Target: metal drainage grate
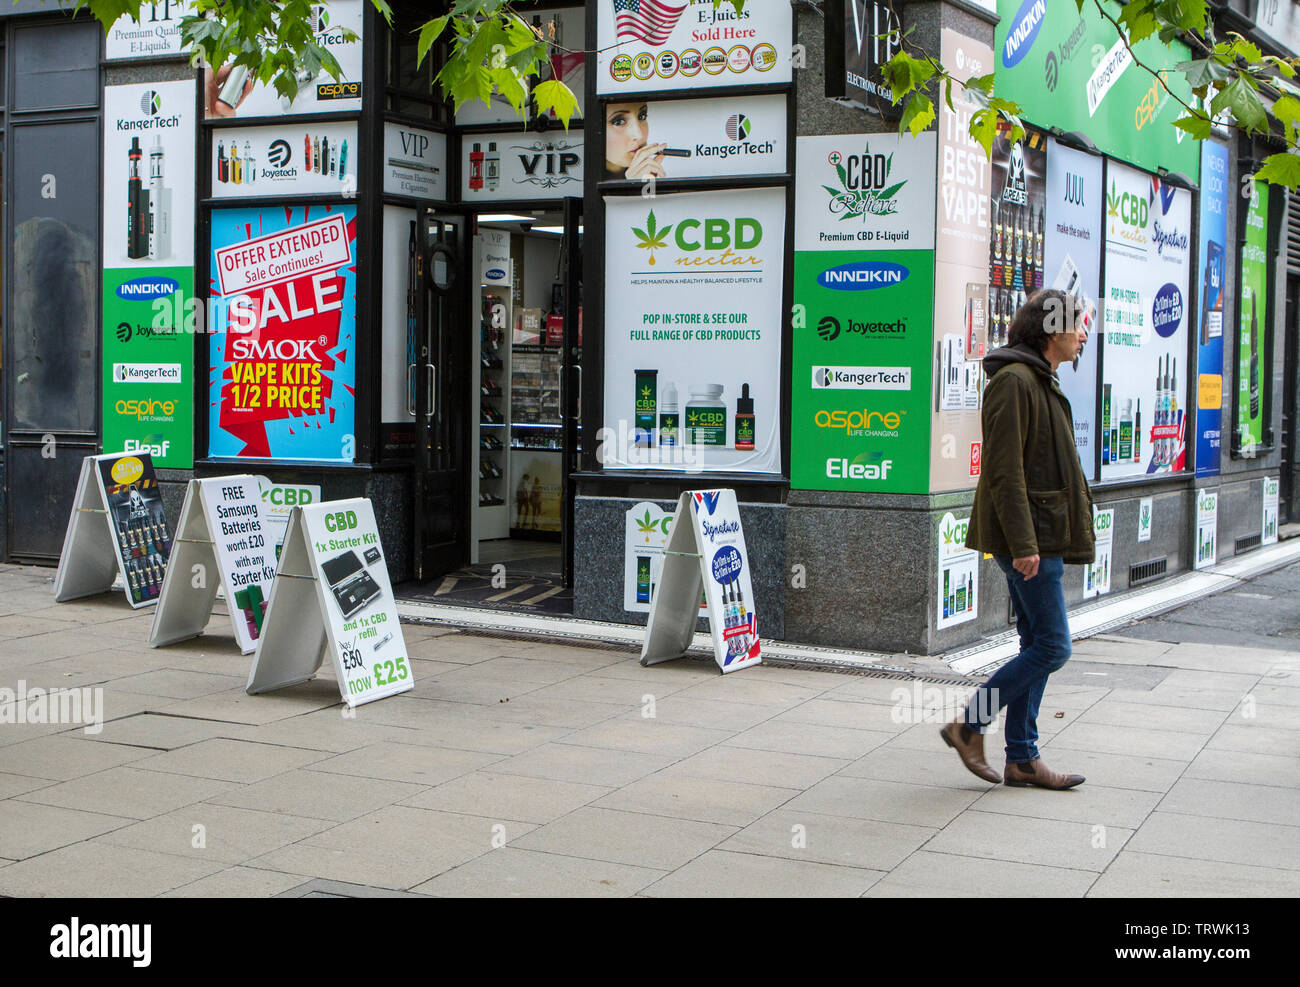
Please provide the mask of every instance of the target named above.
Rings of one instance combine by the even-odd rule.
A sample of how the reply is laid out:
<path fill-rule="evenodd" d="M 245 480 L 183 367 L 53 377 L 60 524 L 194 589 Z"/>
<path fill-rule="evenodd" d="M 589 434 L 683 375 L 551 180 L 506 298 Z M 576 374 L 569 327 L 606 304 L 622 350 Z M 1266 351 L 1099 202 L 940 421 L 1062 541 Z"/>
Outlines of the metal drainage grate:
<path fill-rule="evenodd" d="M 1262 535 L 1258 533 L 1256 534 L 1236 539 L 1234 546 L 1234 553 L 1237 554 L 1259 547 L 1261 544 Z"/>
<path fill-rule="evenodd" d="M 1129 586 L 1132 587 L 1153 581 L 1166 575 L 1168 562 L 1167 557 L 1131 565 L 1129 572 Z"/>

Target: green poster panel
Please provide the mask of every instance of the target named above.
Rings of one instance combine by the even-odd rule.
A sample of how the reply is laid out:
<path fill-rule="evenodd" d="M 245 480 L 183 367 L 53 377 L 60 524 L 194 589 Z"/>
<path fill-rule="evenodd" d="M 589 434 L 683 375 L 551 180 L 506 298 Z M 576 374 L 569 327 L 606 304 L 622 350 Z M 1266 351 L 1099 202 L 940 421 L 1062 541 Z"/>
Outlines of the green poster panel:
<path fill-rule="evenodd" d="M 1162 166 L 1197 180 L 1199 173 L 1199 142 L 1172 125 L 1185 111 L 1155 77 L 1135 61 L 1112 24 L 1089 1 L 1081 12 L 1072 0 L 998 0 L 994 60 L 997 94 L 1017 101 L 1027 122 L 1085 133 L 1100 151 L 1153 172 Z M 1167 46 L 1154 36 L 1136 44 L 1133 50 L 1142 63 L 1160 73 L 1169 90 L 1189 104 L 1193 98 L 1185 78 L 1175 67 L 1193 57 L 1186 45 L 1174 40 Z M 1120 4 L 1107 0 L 1103 5 L 1110 16 L 1119 17 Z"/>
<path fill-rule="evenodd" d="M 103 277 L 103 341 L 102 345 L 103 447 L 106 452 L 149 452 L 156 467 L 189 468 L 193 466 L 193 334 L 185 319 L 185 307 L 177 300 L 193 298 L 193 270 L 188 267 L 106 268 Z"/>
<path fill-rule="evenodd" d="M 895 250 L 881 251 L 797 251 L 794 260 L 794 298 L 796 310 L 806 313 L 807 325 L 796 330 L 793 350 L 791 482 L 796 489 L 921 493 L 929 491 L 929 408 L 934 272 L 934 250 Z"/>
<path fill-rule="evenodd" d="M 1263 392 L 1267 368 L 1265 330 L 1268 324 L 1269 302 L 1268 294 L 1269 188 L 1266 183 L 1255 181 L 1253 194 L 1245 213 L 1243 245 L 1241 252 L 1241 284 L 1238 328 L 1237 447 L 1248 455 L 1263 445 Z"/>

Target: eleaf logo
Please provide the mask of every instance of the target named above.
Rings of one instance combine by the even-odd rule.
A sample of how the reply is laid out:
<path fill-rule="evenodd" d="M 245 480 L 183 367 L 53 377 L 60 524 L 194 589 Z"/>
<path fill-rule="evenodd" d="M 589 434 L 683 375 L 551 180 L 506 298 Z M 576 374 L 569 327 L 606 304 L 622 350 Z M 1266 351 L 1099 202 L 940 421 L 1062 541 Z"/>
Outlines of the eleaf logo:
<path fill-rule="evenodd" d="M 826 477 L 833 479 L 849 479 L 869 481 L 886 480 L 894 462 L 890 459 L 882 459 L 880 453 L 861 453 L 853 461 L 843 458 L 826 459 Z"/>
<path fill-rule="evenodd" d="M 830 342 L 838 339 L 843 331 L 866 336 L 871 335 L 905 335 L 908 327 L 904 318 L 890 322 L 865 322 L 850 318 L 846 328 L 837 317 L 827 315 L 820 320 L 817 327 L 817 333 L 824 340 Z"/>
<path fill-rule="evenodd" d="M 1046 15 L 1046 0 L 1025 0 L 1010 22 L 1010 29 L 1003 47 L 1002 58 L 1004 67 L 1011 68 L 1020 62 L 1028 53 L 1037 39 Z"/>
<path fill-rule="evenodd" d="M 155 90 L 148 90 L 142 94 L 140 101 L 140 110 L 143 115 L 148 116 L 152 116 L 156 115 L 160 112 L 162 104 L 160 95 Z"/>
<path fill-rule="evenodd" d="M 817 283 L 824 288 L 843 291 L 863 291 L 900 284 L 909 277 L 910 272 L 908 268 L 900 264 L 889 262 L 854 262 L 823 271 L 817 277 Z"/>
<path fill-rule="evenodd" d="M 73 916 L 68 924 L 57 924 L 51 927 L 50 955 L 54 958 L 84 959 L 88 958 L 131 959 L 133 966 L 139 968 L 148 967 L 151 962 L 151 924 L 81 924 L 78 917 Z"/>
<path fill-rule="evenodd" d="M 839 215 L 840 221 L 861 217 L 895 215 L 898 211 L 896 198 L 908 180 L 889 184 L 893 155 L 872 154 L 865 143 L 861 154 L 842 154 L 837 150 L 828 155 L 828 161 L 834 168 L 840 184 L 838 189 L 825 185 L 821 186 L 830 196 L 828 208 L 832 215 Z M 906 234 L 897 234 L 895 238 L 904 239 Z"/>
<path fill-rule="evenodd" d="M 282 139 L 277 139 L 270 144 L 267 154 L 267 159 L 273 167 L 278 168 L 287 166 L 291 159 L 292 153 L 289 143 Z"/>
<path fill-rule="evenodd" d="M 171 440 L 164 439 L 160 434 L 147 435 L 143 440 L 131 439 L 124 440 L 123 452 L 133 452 L 148 453 L 157 458 L 167 456 Z"/>
<path fill-rule="evenodd" d="M 813 387 L 835 389 L 897 390 L 911 390 L 911 367 L 823 367 L 812 368 Z"/>
<path fill-rule="evenodd" d="M 179 289 L 179 284 L 176 280 L 165 277 L 154 276 L 137 278 L 123 283 L 117 287 L 116 292 L 119 298 L 126 300 L 149 300 L 162 296 L 170 295 Z"/>

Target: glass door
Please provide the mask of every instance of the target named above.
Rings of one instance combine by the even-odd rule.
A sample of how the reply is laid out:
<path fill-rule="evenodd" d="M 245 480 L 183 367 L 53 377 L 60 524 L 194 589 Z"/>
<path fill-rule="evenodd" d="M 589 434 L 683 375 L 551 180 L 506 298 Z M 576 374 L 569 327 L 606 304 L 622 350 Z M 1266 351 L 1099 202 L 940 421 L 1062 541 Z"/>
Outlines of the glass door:
<path fill-rule="evenodd" d="M 581 412 L 583 387 L 582 372 L 583 333 L 582 328 L 582 234 L 582 198 L 565 198 L 564 206 L 562 314 L 563 318 L 562 405 L 564 463 L 562 471 L 562 552 L 564 585 L 573 586 L 574 553 L 575 485 L 570 477 L 580 469 L 581 452 L 584 439 Z"/>
<path fill-rule="evenodd" d="M 416 459 L 414 480 L 413 559 L 417 583 L 436 578 L 467 564 L 469 556 L 470 452 L 468 447 L 471 369 L 465 327 L 468 315 L 467 299 L 475 286 L 465 283 L 468 252 L 466 217 L 427 207 L 419 210 L 415 233 L 413 346 L 408 348 L 408 379 L 413 383 L 416 418 Z"/>

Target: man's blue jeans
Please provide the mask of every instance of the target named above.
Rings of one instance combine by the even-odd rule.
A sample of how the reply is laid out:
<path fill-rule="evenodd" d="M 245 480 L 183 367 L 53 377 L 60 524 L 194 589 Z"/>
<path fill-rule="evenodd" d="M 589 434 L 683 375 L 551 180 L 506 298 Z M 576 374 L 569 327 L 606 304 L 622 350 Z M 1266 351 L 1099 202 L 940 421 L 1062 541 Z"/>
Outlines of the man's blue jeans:
<path fill-rule="evenodd" d="M 995 556 L 995 560 L 1006 576 L 1011 599 L 1016 615 L 1021 648 L 1018 656 L 1001 667 L 971 698 L 965 714 L 966 725 L 981 730 L 990 723 L 1000 708 L 1006 707 L 1004 733 L 1008 763 L 1024 763 L 1038 758 L 1036 720 L 1048 676 L 1067 662 L 1072 652 L 1062 582 L 1064 564 L 1061 558 L 1041 558 L 1037 575 L 1027 581 L 1013 566 L 1011 558 Z"/>

